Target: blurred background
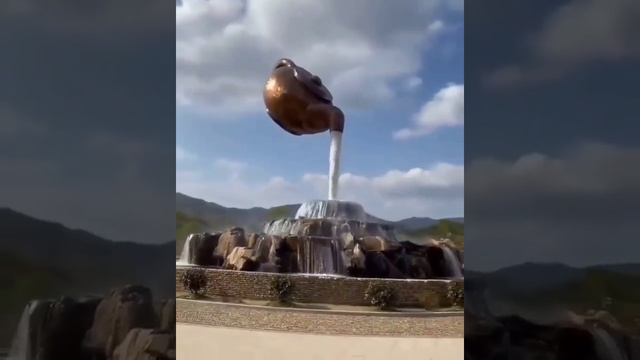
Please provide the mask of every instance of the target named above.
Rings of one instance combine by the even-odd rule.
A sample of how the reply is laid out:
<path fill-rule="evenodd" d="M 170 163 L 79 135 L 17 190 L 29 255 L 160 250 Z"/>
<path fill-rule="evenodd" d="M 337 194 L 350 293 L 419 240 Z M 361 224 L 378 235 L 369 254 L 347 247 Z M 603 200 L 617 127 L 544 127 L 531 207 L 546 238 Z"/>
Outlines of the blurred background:
<path fill-rule="evenodd" d="M 6 354 L 13 344 L 21 351 L 20 359 L 35 358 L 37 351 L 42 358 L 80 358 L 80 348 L 101 347 L 97 352 L 111 351 L 100 344 L 113 330 L 108 323 L 118 319 L 131 326 L 160 327 L 160 310 L 174 292 L 175 101 L 175 9 L 173 1 L 65 1 L 53 3 L 33 0 L 11 1 L 0 3 L 0 43 L 3 49 L 0 61 L 0 159 L 0 277 L 3 288 L 0 298 L 0 346 Z M 101 314 L 113 312 L 112 318 L 100 320 Z M 47 301 L 26 306 L 35 298 Z M 97 304 L 106 296 L 103 310 Z M 127 333 L 114 336 L 120 341 Z M 105 335 L 98 334 L 100 326 Z"/>

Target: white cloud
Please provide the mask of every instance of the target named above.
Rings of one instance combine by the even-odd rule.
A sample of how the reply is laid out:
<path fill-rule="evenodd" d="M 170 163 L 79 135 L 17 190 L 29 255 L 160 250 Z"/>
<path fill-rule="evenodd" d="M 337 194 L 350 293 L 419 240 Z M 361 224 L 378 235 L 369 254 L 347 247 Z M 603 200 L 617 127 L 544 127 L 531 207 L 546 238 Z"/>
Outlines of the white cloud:
<path fill-rule="evenodd" d="M 359 202 L 373 215 L 394 220 L 414 216 L 448 217 L 463 215 L 464 166 L 441 163 L 427 169 L 415 168 L 407 171 L 391 170 L 379 176 L 369 177 L 348 173 L 342 174 L 340 178 L 339 198 Z M 328 189 L 328 176 L 323 174 L 306 174 L 294 181 L 289 181 L 281 177 L 274 177 L 264 182 L 252 181 L 250 173 L 245 172 L 235 178 L 222 176 L 208 177 L 202 173 L 179 172 L 177 177 L 178 191 L 227 206 L 246 208 L 256 206 L 268 207 L 290 203 L 296 203 L 316 198 L 326 198 Z"/>
<path fill-rule="evenodd" d="M 405 78 L 404 85 L 405 89 L 409 90 L 413 90 L 419 87 L 423 84 L 423 79 L 418 76 L 412 76 L 406 79 Z"/>
<path fill-rule="evenodd" d="M 194 153 L 190 152 L 179 146 L 176 146 L 176 161 L 179 162 L 191 161 L 196 159 L 197 157 Z"/>
<path fill-rule="evenodd" d="M 217 158 L 214 163 L 214 167 L 219 171 L 222 178 L 228 177 L 229 179 L 234 180 L 238 179 L 245 170 L 247 168 L 247 164 L 243 162 L 224 158 Z"/>
<path fill-rule="evenodd" d="M 442 127 L 452 127 L 464 125 L 464 85 L 456 84 L 449 84 L 437 92 L 432 99 L 428 101 L 412 119 L 413 127 L 400 129 L 393 133 L 394 139 L 401 140 L 405 140 L 430 134 Z"/>
<path fill-rule="evenodd" d="M 624 262 L 637 262 L 640 246 L 636 241 L 637 227 L 635 219 L 640 201 L 640 171 L 634 164 L 640 163 L 640 149 L 590 143 L 575 147 L 555 156 L 532 153 L 522 156 L 514 161 L 483 160 L 472 163 L 467 169 L 465 199 L 467 216 L 465 220 L 467 228 L 475 240 L 466 246 L 468 268 L 489 270 L 520 263 L 533 261 L 558 262 L 576 266 Z"/>
<path fill-rule="evenodd" d="M 363 107 L 393 98 L 397 90 L 393 84 L 403 79 L 415 77 L 421 66 L 421 57 L 433 37 L 445 29 L 438 17 L 446 11 L 461 11 L 458 1 L 434 0 L 409 0 L 398 2 L 376 0 L 347 2 L 336 0 L 327 1 L 299 0 L 248 1 L 219 0 L 213 1 L 185 0 L 176 9 L 176 99 L 179 105 L 225 113 L 261 111 L 263 106 L 261 96 L 264 83 L 276 60 L 282 57 L 288 57 L 319 75 L 334 94 L 338 106 Z"/>
<path fill-rule="evenodd" d="M 549 16 L 533 36 L 529 44 L 530 60 L 522 64 L 511 64 L 496 70 L 488 76 L 487 81 L 490 86 L 503 86 L 544 81 L 556 79 L 589 63 L 601 61 L 614 61 L 626 58 L 640 57 L 640 44 L 637 40 L 637 35 L 640 30 L 640 22 L 636 21 L 640 13 L 640 2 L 631 0 L 573 0 L 567 4 L 561 6 Z"/>

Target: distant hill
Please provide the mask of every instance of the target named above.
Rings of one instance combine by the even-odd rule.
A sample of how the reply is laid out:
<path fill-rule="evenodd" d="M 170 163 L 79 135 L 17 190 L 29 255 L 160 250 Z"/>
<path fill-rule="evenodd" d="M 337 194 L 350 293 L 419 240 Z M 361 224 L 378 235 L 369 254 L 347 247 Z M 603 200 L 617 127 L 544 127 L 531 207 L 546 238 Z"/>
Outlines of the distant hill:
<path fill-rule="evenodd" d="M 260 232 L 266 222 L 279 218 L 294 217 L 300 204 L 291 204 L 268 208 L 256 207 L 249 209 L 228 208 L 218 204 L 199 199 L 180 193 L 176 193 L 176 221 L 177 225 L 176 232 L 176 250 L 179 255 L 185 239 L 190 233 L 207 231 L 212 232 L 225 230 L 233 226 L 239 226 L 250 232 Z M 393 225 L 400 235 L 410 240 L 419 240 L 423 237 L 431 234 L 437 225 L 444 221 L 448 223 L 456 223 L 459 229 L 463 227 L 461 218 L 439 220 L 427 217 L 414 217 L 396 221 L 389 221 L 367 214 L 369 221 Z"/>
<path fill-rule="evenodd" d="M 83 230 L 72 230 L 60 224 L 36 219 L 3 207 L 0 211 L 0 283 L 3 287 L 0 299 L 0 348 L 7 344 L 20 314 L 27 302 L 33 298 L 54 297 L 69 295 L 103 294 L 113 287 L 129 283 L 141 284 L 151 288 L 156 298 L 173 297 L 175 292 L 175 274 L 174 263 L 175 245 L 173 241 L 158 245 L 152 245 L 127 242 L 115 242 L 104 239 Z"/>
<path fill-rule="evenodd" d="M 606 309 L 627 327 L 634 328 L 639 325 L 634 322 L 640 317 L 640 283 L 640 264 L 608 265 L 600 265 L 582 268 L 577 268 L 555 263 L 524 263 L 488 273 L 465 271 L 465 288 L 474 289 L 481 287 L 492 300 L 503 312 L 504 308 L 515 309 L 536 308 L 543 309 L 564 308 L 579 313 L 584 313 L 590 309 L 602 309 L 604 298 L 611 298 L 611 305 Z"/>

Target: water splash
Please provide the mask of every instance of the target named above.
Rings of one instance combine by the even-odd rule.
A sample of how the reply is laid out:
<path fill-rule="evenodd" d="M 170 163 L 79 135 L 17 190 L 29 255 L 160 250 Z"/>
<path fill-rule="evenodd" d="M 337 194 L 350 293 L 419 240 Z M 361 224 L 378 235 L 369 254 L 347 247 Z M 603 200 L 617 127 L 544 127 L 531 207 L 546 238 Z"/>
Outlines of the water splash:
<path fill-rule="evenodd" d="M 296 213 L 295 218 L 298 219 L 335 219 L 352 220 L 366 223 L 367 217 L 363 207 L 358 203 L 346 201 L 328 200 L 311 200 L 301 204 Z"/>
<path fill-rule="evenodd" d="M 453 251 L 447 245 L 442 245 L 441 247 L 443 251 L 446 266 L 450 277 L 455 278 L 462 278 L 463 276 L 461 270 L 461 266 L 459 261 L 457 257 Z"/>
<path fill-rule="evenodd" d="M 300 231 L 300 222 L 294 219 L 284 218 L 280 219 L 274 220 L 265 224 L 263 231 L 265 234 L 272 235 L 282 236 L 295 235 Z"/>
<path fill-rule="evenodd" d="M 338 193 L 338 187 L 340 172 L 340 160 L 341 150 L 342 136 L 342 132 L 336 131 L 330 131 L 331 138 L 330 153 L 329 184 L 329 192 L 328 196 L 329 200 L 336 200 Z"/>
<path fill-rule="evenodd" d="M 596 350 L 600 359 L 605 360 L 628 360 L 624 352 L 616 341 L 609 332 L 602 328 L 597 326 L 590 329 L 596 343 Z"/>

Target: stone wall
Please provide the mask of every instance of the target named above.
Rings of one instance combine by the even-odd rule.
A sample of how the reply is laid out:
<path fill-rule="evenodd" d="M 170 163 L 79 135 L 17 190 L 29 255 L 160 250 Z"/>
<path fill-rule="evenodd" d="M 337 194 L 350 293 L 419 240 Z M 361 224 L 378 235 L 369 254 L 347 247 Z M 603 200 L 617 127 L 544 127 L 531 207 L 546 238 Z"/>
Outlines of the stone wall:
<path fill-rule="evenodd" d="M 434 291 L 442 295 L 446 293 L 448 284 L 459 280 L 374 279 L 366 278 L 319 276 L 306 274 L 282 274 L 215 269 L 205 268 L 209 281 L 208 288 L 206 294 L 213 296 L 226 296 L 235 298 L 261 300 L 271 300 L 270 285 L 272 279 L 279 276 L 287 276 L 291 281 L 293 285 L 291 297 L 293 301 L 305 303 L 326 303 L 344 305 L 369 305 L 363 297 L 369 283 L 382 284 L 394 289 L 397 296 L 397 306 L 407 307 L 412 306 L 422 307 L 424 300 L 424 294 L 430 291 Z M 182 274 L 189 268 L 186 267 L 176 267 L 176 291 L 184 291 L 181 281 Z"/>

